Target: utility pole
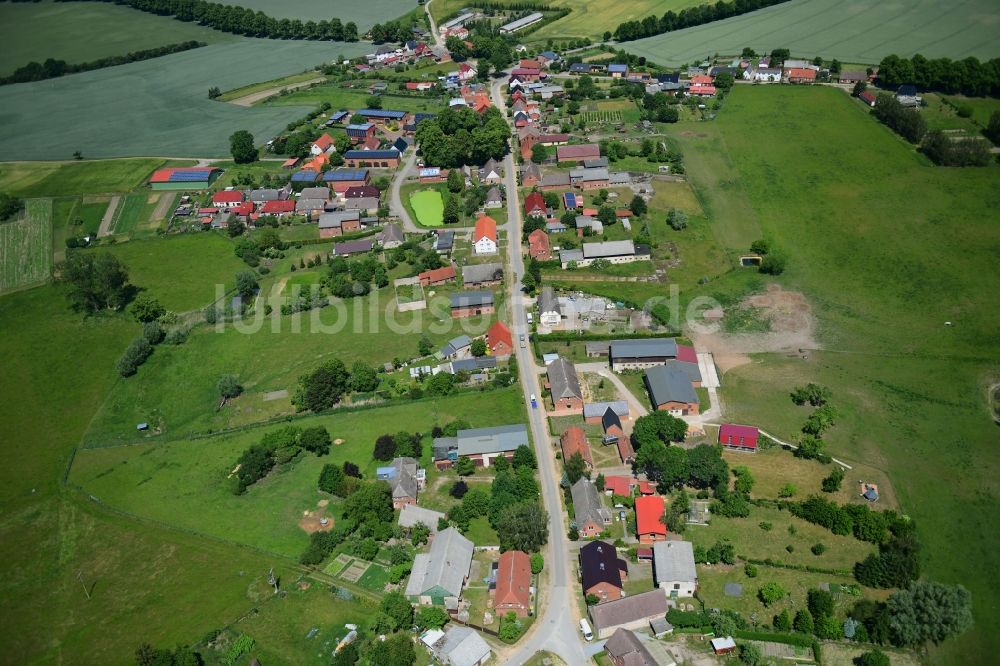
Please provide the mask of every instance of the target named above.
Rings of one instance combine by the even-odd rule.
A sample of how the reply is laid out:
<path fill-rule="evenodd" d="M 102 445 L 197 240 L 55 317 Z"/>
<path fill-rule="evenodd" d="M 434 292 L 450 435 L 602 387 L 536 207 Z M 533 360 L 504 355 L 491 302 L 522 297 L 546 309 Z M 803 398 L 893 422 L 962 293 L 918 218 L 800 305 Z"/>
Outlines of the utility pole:
<path fill-rule="evenodd" d="M 86 584 L 83 580 L 82 575 L 82 570 L 80 570 L 77 575 L 77 579 L 81 584 L 88 600 L 90 600 L 91 596 Z"/>

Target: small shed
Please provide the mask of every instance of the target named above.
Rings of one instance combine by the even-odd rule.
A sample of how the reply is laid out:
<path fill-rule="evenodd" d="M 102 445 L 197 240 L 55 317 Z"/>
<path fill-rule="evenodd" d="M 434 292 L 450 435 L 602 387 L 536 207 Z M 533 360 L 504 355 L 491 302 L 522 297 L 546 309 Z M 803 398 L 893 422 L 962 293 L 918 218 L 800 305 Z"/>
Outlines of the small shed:
<path fill-rule="evenodd" d="M 731 636 L 723 637 L 711 639 L 711 646 L 716 655 L 721 655 L 731 653 L 736 650 L 736 644 L 734 640 Z"/>

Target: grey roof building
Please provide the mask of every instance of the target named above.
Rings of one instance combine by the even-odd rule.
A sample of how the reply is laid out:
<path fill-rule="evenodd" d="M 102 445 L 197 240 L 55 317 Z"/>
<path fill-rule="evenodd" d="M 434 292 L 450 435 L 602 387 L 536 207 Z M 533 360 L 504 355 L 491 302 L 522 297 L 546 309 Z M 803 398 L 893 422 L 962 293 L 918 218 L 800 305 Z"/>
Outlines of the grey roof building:
<path fill-rule="evenodd" d="M 463 266 L 462 273 L 463 284 L 467 286 L 501 281 L 503 277 L 503 263 L 487 263 Z"/>
<path fill-rule="evenodd" d="M 665 541 L 658 541 L 653 544 L 654 577 L 657 585 L 661 587 L 667 583 L 686 582 L 693 587 L 697 581 L 697 576 L 692 543 L 687 541 L 677 540 L 669 540 Z"/>
<path fill-rule="evenodd" d="M 594 243 L 583 243 L 583 250 L 585 259 L 592 259 L 631 255 L 636 253 L 635 246 L 632 240 L 619 240 Z"/>
<path fill-rule="evenodd" d="M 360 198 L 352 198 L 346 199 L 343 205 L 347 210 L 368 211 L 378 210 L 380 204 L 379 199 L 375 197 L 364 197 Z"/>
<path fill-rule="evenodd" d="M 453 248 L 454 245 L 455 231 L 437 231 L 433 247 L 439 253 L 444 254 L 450 252 Z"/>
<path fill-rule="evenodd" d="M 619 417 L 628 417 L 630 413 L 628 402 L 625 400 L 613 401 L 585 403 L 583 410 L 584 418 L 601 418 L 609 408 Z"/>
<path fill-rule="evenodd" d="M 457 431 L 457 438 L 458 455 L 463 456 L 514 451 L 521 445 L 528 445 L 528 433 L 525 424 L 513 424 L 509 425 Z"/>
<path fill-rule="evenodd" d="M 548 313 L 553 313 L 561 317 L 561 308 L 555 295 L 554 291 L 551 286 L 544 286 L 538 299 L 538 310 L 541 315 Z"/>
<path fill-rule="evenodd" d="M 316 199 L 329 200 L 331 190 L 327 187 L 308 187 L 302 189 L 300 193 L 300 199 Z"/>
<path fill-rule="evenodd" d="M 560 170 L 560 171 L 547 174 L 543 176 L 540 182 L 540 186 L 543 188 L 550 187 L 569 187 L 571 183 L 570 174 L 564 170 Z"/>
<path fill-rule="evenodd" d="M 606 168 L 610 165 L 607 157 L 599 157 L 601 158 L 588 159 L 583 161 L 583 165 L 585 169 L 602 168 Z"/>
<path fill-rule="evenodd" d="M 420 475 L 417 461 L 410 457 L 398 457 L 393 460 L 389 466 L 377 468 L 377 478 L 388 482 L 392 491 L 393 502 L 402 502 L 406 500 L 416 500 L 420 486 Z"/>
<path fill-rule="evenodd" d="M 490 659 L 492 654 L 491 649 L 484 639 L 473 629 L 463 626 L 453 626 L 446 632 L 442 644 L 437 650 L 443 662 L 451 666 L 480 666 Z"/>
<path fill-rule="evenodd" d="M 368 252 L 373 248 L 373 241 L 370 239 L 362 239 L 358 240 L 350 241 L 335 244 L 333 254 L 336 256 L 347 256 L 351 254 L 356 254 Z"/>
<path fill-rule="evenodd" d="M 439 519 L 445 517 L 444 513 L 428 509 L 412 504 L 407 504 L 402 507 L 398 521 L 399 525 L 405 527 L 413 527 L 419 523 L 425 524 L 433 535 L 438 532 L 438 525 Z"/>
<path fill-rule="evenodd" d="M 438 353 L 441 358 L 446 358 L 451 359 L 469 351 L 471 344 L 471 338 L 467 335 L 462 335 L 452 339 L 441 348 Z"/>
<path fill-rule="evenodd" d="M 429 552 L 415 555 L 412 571 L 405 593 L 412 601 L 421 597 L 430 597 L 431 603 L 442 603 L 445 597 L 460 597 L 463 586 L 470 572 L 474 547 L 473 542 L 466 538 L 452 526 L 435 536 Z"/>
<path fill-rule="evenodd" d="M 645 382 L 650 393 L 653 404 L 657 407 L 672 402 L 690 404 L 698 404 L 699 400 L 690 380 L 685 372 L 679 368 L 665 365 L 658 365 L 646 369 L 645 376 Z"/>
<path fill-rule="evenodd" d="M 401 227 L 395 223 L 386 224 L 383 229 L 376 237 L 378 242 L 383 248 L 391 249 L 401 246 L 405 241 L 405 236 Z"/>
<path fill-rule="evenodd" d="M 702 380 L 698 363 L 693 363 L 675 359 L 666 362 L 665 365 L 669 367 L 675 367 L 685 373 L 693 384 L 697 382 L 700 383 Z"/>
<path fill-rule="evenodd" d="M 344 222 L 355 221 L 360 221 L 360 214 L 358 210 L 353 210 L 349 211 L 338 211 L 325 213 L 319 217 L 319 229 L 336 228 L 341 228 Z"/>
<path fill-rule="evenodd" d="M 575 519 L 578 526 L 582 526 L 589 522 L 593 522 L 597 525 L 607 525 L 612 523 L 611 510 L 604 506 L 596 486 L 589 480 L 581 477 L 571 488 Z"/>
<path fill-rule="evenodd" d="M 552 397 L 555 404 L 564 399 L 577 399 L 582 400 L 582 390 L 575 367 L 572 363 L 564 358 L 560 357 L 555 361 L 549 364 L 546 370 Z"/>
<path fill-rule="evenodd" d="M 457 292 L 450 295 L 450 306 L 452 309 L 492 305 L 494 301 L 492 292 Z"/>
<path fill-rule="evenodd" d="M 494 186 L 489 189 L 486 196 L 485 205 L 488 207 L 498 207 L 503 205 L 503 197 L 498 187 Z"/>
<path fill-rule="evenodd" d="M 607 167 L 597 167 L 593 168 L 575 168 L 570 170 L 570 179 L 572 183 L 582 182 L 605 181 L 609 179 L 609 173 Z"/>
<path fill-rule="evenodd" d="M 674 666 L 674 660 L 666 655 L 666 651 L 654 642 L 646 643 L 641 640 L 630 630 L 619 627 L 605 643 L 604 648 L 607 653 L 614 663 L 624 666 Z M 663 654 L 654 655 L 652 650 L 658 648 Z"/>
<path fill-rule="evenodd" d="M 475 372 L 483 370 L 494 369 L 498 366 L 496 357 L 490 356 L 475 358 L 468 358 L 455 360 L 450 363 L 450 375 L 462 371 Z"/>
<path fill-rule="evenodd" d="M 588 610 L 598 638 L 607 638 L 619 628 L 634 629 L 647 626 L 650 620 L 664 616 L 668 609 L 667 598 L 661 589 L 654 590 L 591 606 Z"/>
<path fill-rule="evenodd" d="M 676 340 L 672 338 L 654 338 L 651 339 L 617 340 L 610 343 L 609 354 L 612 361 L 636 361 L 640 362 L 650 359 L 662 363 L 677 356 L 677 347 Z"/>
<path fill-rule="evenodd" d="M 317 211 L 324 211 L 327 201 L 326 199 L 307 198 L 300 198 L 296 200 L 295 209 L 296 213 L 311 213 Z"/>

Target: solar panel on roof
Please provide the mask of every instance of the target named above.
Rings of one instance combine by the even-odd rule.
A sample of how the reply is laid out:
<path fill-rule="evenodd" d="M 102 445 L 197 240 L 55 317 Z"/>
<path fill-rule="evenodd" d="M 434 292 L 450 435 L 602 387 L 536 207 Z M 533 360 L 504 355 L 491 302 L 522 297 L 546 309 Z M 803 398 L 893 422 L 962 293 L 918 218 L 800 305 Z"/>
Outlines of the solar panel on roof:
<path fill-rule="evenodd" d="M 170 182 L 196 182 L 208 179 L 211 172 L 210 170 L 203 170 L 201 171 L 176 171 L 171 174 L 169 178 Z"/>

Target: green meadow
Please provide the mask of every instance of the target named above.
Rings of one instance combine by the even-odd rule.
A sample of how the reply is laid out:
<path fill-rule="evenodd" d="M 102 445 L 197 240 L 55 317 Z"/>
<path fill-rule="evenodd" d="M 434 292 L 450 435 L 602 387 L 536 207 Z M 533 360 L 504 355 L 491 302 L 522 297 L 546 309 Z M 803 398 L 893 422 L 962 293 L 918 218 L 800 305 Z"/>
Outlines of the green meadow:
<path fill-rule="evenodd" d="M 995 26 L 1000 17 L 1000 8 L 989 0 L 972 0 L 962 4 L 960 11 L 944 0 L 907 0 L 901 3 L 887 3 L 868 0 L 853 3 L 848 10 L 837 0 L 793 0 L 784 3 L 728 19 L 621 44 L 626 51 L 663 65 L 677 66 L 700 61 L 713 53 L 738 54 L 747 46 L 765 54 L 778 47 L 788 48 L 794 56 L 836 58 L 844 62 L 877 64 L 886 55 L 910 56 L 919 52 L 928 58 L 949 57 L 957 60 L 968 56 L 989 59 L 1000 55 L 1000 44 L 995 37 Z"/>
<path fill-rule="evenodd" d="M 422 225 L 428 227 L 442 226 L 444 204 L 440 192 L 433 190 L 424 190 L 410 195 L 409 202 L 415 213 L 418 222 Z"/>
<path fill-rule="evenodd" d="M 5 44 L 0 59 L 0 76 L 5 76 L 31 61 L 41 62 L 52 58 L 76 64 L 111 56 L 122 56 L 128 53 L 192 40 L 208 43 L 235 41 L 238 37 L 200 26 L 193 22 L 182 22 L 121 6 L 100 2 L 68 3 L 46 1 L 27 3 L 0 3 L 0 43 Z"/>
<path fill-rule="evenodd" d="M 111 194 L 131 191 L 144 183 L 163 160 L 154 158 L 133 158 L 83 161 L 25 162 L 0 162 L 0 190 L 4 191 L 19 197 L 61 197 L 85 195 Z"/>
<path fill-rule="evenodd" d="M 794 438 L 806 414 L 790 405 L 788 390 L 809 380 L 830 386 L 841 417 L 826 439 L 833 455 L 885 471 L 902 509 L 916 520 L 925 546 L 926 574 L 934 579 L 966 585 L 973 593 L 977 628 L 931 652 L 937 663 L 989 663 L 1000 642 L 989 630 L 998 600 L 998 588 L 981 575 L 998 564 L 997 496 L 994 491 L 996 427 L 990 419 L 985 388 L 1000 376 L 1000 354 L 995 335 L 1000 319 L 994 296 L 1000 289 L 994 249 L 1000 246 L 1000 232 L 988 193 L 1000 186 L 1000 168 L 948 169 L 934 167 L 839 90 L 814 88 L 758 87 L 736 88 L 716 122 L 682 143 L 686 153 L 697 142 L 726 151 L 709 177 L 697 168 L 689 173 L 722 242 L 738 252 L 751 237 L 763 236 L 788 257 L 788 269 L 777 281 L 787 289 L 804 291 L 818 320 L 819 351 L 810 351 L 806 360 L 771 354 L 752 354 L 751 363 L 729 371 L 723 379 L 727 419 L 756 423 L 778 436 Z M 753 282 L 746 273 L 734 272 L 701 288 L 701 294 L 744 289 Z M 754 216 L 730 216 L 748 205 Z M 738 200 L 727 208 L 721 203 L 727 193 Z"/>
<path fill-rule="evenodd" d="M 26 286 L 47 280 L 51 276 L 52 266 L 52 219 L 53 205 L 51 199 L 32 199 L 25 202 L 25 209 L 21 218 L 0 224 L 0 291 Z"/>
<path fill-rule="evenodd" d="M 459 418 L 484 426 L 518 422 L 524 419 L 524 405 L 516 386 L 501 390 L 418 401 L 354 412 L 311 417 L 294 421 L 300 427 L 322 425 L 343 444 L 333 446 L 328 456 L 305 455 L 286 470 L 277 470 L 239 497 L 231 494 L 224 480 L 242 451 L 259 440 L 264 433 L 280 426 L 249 428 L 236 434 L 150 444 L 82 450 L 77 454 L 70 479 L 108 504 L 163 522 L 297 558 L 308 542 L 308 535 L 297 525 L 304 510 L 315 510 L 318 500 L 330 497 L 315 488 L 323 464 L 356 462 L 366 478 L 373 478 L 377 462 L 372 457 L 372 448 L 378 435 L 404 429 L 427 433 L 432 427 Z M 424 440 L 425 459 L 429 461 L 429 440 Z"/>

